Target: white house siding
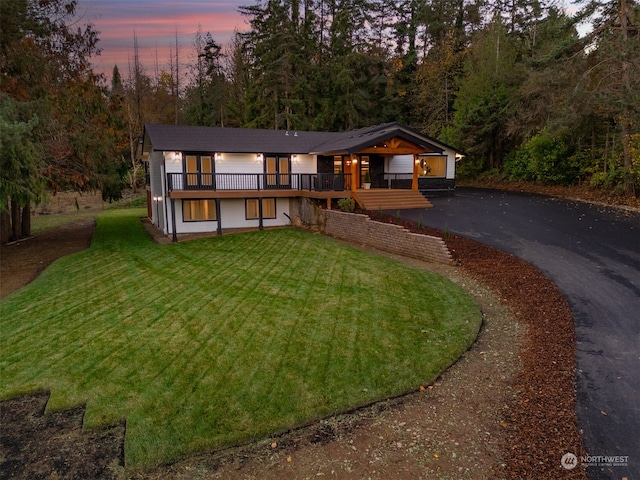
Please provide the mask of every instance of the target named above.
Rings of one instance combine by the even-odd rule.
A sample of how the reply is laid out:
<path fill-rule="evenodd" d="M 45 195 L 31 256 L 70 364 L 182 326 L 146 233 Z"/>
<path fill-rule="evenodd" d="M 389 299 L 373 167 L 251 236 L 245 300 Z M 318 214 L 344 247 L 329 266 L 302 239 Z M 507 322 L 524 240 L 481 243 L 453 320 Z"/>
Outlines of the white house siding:
<path fill-rule="evenodd" d="M 411 174 L 413 171 L 413 155 L 396 155 L 394 156 L 385 158 L 385 173 L 400 174 Z"/>
<path fill-rule="evenodd" d="M 176 155 L 175 152 L 164 152 L 164 161 L 167 174 L 168 173 L 183 173 L 183 163 L 181 155 Z"/>
<path fill-rule="evenodd" d="M 150 166 L 150 185 L 152 208 L 152 223 L 156 225 L 159 229 L 165 230 L 166 223 L 164 221 L 165 215 L 164 200 L 165 198 L 163 189 L 164 185 L 163 174 L 162 170 L 163 158 L 162 152 L 158 152 L 152 151 L 149 158 Z"/>
<path fill-rule="evenodd" d="M 297 154 L 295 160 L 292 155 L 292 173 L 296 174 L 300 173 L 313 174 L 317 173 L 317 155 Z"/>
<path fill-rule="evenodd" d="M 456 155 L 454 151 L 450 150 L 445 150 L 444 152 L 447 156 L 447 167 L 446 178 L 449 179 L 455 179 L 455 165 Z"/>
<path fill-rule="evenodd" d="M 223 230 L 231 228 L 259 228 L 259 219 L 245 220 L 245 199 L 223 199 L 220 201 L 221 221 Z M 182 200 L 175 200 L 175 207 L 176 231 L 178 234 L 189 233 L 204 233 L 217 231 L 218 221 L 192 221 L 184 222 L 183 217 Z M 278 226 L 285 226 L 289 224 L 290 220 L 285 214 L 289 215 L 289 198 L 276 198 L 276 219 L 263 219 L 263 227 Z M 170 225 L 168 233 L 172 233 L 172 229 Z"/>
<path fill-rule="evenodd" d="M 226 199 L 221 201 L 221 212 L 222 226 L 223 230 L 230 228 L 257 228 L 259 225 L 259 219 L 245 220 L 245 199 Z M 284 226 L 290 223 L 289 219 L 285 214 L 289 215 L 289 198 L 276 198 L 276 219 L 263 219 L 263 227 L 278 226 Z"/>
<path fill-rule="evenodd" d="M 398 155 L 385 159 L 385 172 L 394 174 L 403 173 L 413 173 L 413 155 Z M 437 156 L 447 156 L 446 167 L 446 179 L 455 179 L 455 152 L 448 150 L 444 150 L 442 154 L 438 154 Z"/>
<path fill-rule="evenodd" d="M 257 159 L 257 154 L 238 154 L 222 153 L 215 161 L 215 173 L 233 173 L 235 174 L 244 173 L 260 174 L 264 172 L 263 161 Z"/>

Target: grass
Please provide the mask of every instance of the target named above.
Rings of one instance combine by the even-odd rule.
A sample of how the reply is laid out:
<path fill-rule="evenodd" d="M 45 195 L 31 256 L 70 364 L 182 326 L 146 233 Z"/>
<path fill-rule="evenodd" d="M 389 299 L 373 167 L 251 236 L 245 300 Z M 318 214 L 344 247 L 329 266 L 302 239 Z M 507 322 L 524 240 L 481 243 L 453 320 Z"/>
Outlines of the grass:
<path fill-rule="evenodd" d="M 93 220 L 103 211 L 108 209 L 137 208 L 141 208 L 146 206 L 146 198 L 142 190 L 134 196 L 111 203 L 104 202 L 99 206 L 94 206 L 90 208 L 73 209 L 49 215 L 38 214 L 32 216 L 31 221 L 32 233 L 35 234 L 67 224 L 82 221 Z"/>
<path fill-rule="evenodd" d="M 464 291 L 441 276 L 348 247 L 328 238 L 290 229 L 239 234 L 163 246 L 152 243 L 138 220 L 144 210 L 110 210 L 100 214 L 91 249 L 57 260 L 33 283 L 0 302 L 1 373 L 0 398 L 7 398 L 42 389 L 51 391 L 48 411 L 86 403 L 85 428 L 96 428 L 126 419 L 125 457 L 128 466 L 150 465 L 203 449 L 212 449 L 261 438 L 346 409 L 415 389 L 421 384 L 430 382 L 473 342 L 482 318 L 474 301 Z"/>

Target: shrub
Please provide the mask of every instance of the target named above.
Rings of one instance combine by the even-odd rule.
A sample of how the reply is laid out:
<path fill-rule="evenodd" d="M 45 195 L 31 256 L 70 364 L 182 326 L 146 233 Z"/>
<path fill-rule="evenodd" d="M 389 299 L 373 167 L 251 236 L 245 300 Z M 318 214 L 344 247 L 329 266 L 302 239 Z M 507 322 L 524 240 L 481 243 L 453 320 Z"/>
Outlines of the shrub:
<path fill-rule="evenodd" d="M 543 130 L 519 148 L 505 163 L 505 171 L 511 180 L 531 180 L 546 183 L 571 183 L 579 173 L 570 160 L 569 148 L 562 138 L 553 137 L 548 131 Z"/>
<path fill-rule="evenodd" d="M 355 202 L 353 198 L 345 198 L 338 200 L 338 206 L 342 212 L 352 213 L 355 209 Z"/>

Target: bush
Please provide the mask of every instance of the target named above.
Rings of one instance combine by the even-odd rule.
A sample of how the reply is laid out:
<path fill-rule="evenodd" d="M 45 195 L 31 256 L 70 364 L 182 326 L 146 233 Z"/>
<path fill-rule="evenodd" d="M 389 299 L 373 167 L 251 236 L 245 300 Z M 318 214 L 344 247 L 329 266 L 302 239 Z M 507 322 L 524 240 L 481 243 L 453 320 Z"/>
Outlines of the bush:
<path fill-rule="evenodd" d="M 505 171 L 511 180 L 518 180 L 535 181 L 543 183 L 558 183 L 563 184 L 572 183 L 578 175 L 578 170 L 571 161 L 568 145 L 560 138 L 555 138 L 545 130 L 533 137 L 510 156 L 504 165 Z"/>
<path fill-rule="evenodd" d="M 339 207 L 342 212 L 352 213 L 355 209 L 355 202 L 353 198 L 344 198 L 337 201 Z"/>

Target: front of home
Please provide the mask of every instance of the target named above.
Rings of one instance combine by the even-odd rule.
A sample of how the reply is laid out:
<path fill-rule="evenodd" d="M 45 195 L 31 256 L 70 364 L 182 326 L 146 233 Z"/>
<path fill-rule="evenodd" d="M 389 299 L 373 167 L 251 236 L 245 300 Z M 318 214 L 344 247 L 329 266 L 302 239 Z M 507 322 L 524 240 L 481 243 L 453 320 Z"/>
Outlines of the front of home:
<path fill-rule="evenodd" d="M 385 206 L 400 205 L 398 195 L 403 192 L 403 208 L 429 206 L 423 193 L 454 190 L 455 184 L 455 163 L 460 154 L 452 148 L 399 123 L 389 123 L 347 132 L 301 132 L 274 130 L 182 126 L 178 125 L 146 125 L 139 147 L 138 156 L 144 162 L 147 175 L 147 203 L 149 217 L 153 224 L 175 240 L 178 234 L 216 232 L 220 234 L 227 229 L 290 225 L 298 202 L 305 198 L 326 201 L 329 207 L 332 199 L 353 198 L 365 209 L 386 209 Z"/>

